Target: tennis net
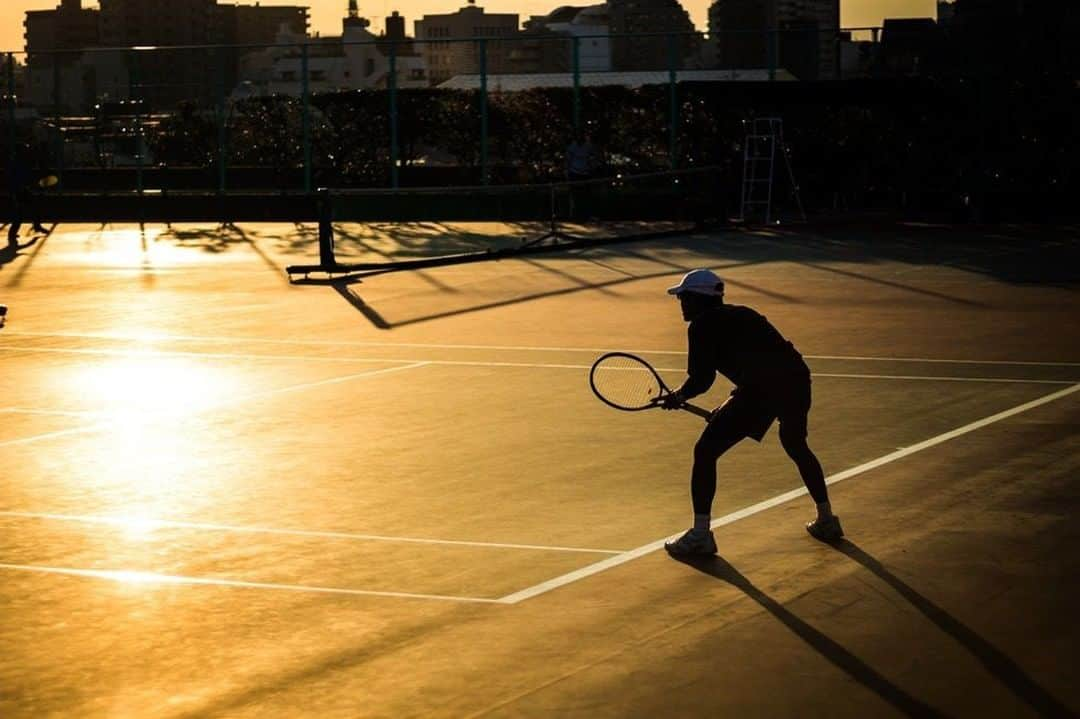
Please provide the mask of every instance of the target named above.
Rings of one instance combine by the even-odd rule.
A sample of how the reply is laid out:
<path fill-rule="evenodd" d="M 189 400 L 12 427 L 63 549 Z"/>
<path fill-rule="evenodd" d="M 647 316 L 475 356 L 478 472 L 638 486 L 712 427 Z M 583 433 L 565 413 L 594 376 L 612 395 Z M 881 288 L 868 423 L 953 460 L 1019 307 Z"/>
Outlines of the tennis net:
<path fill-rule="evenodd" d="M 350 190 L 320 190 L 319 264 L 289 266 L 289 275 L 341 274 L 395 270 L 464 263 L 561 250 L 674 233 L 723 217 L 722 168 L 713 166 L 673 171 L 612 175 L 590 179 L 533 184 Z"/>

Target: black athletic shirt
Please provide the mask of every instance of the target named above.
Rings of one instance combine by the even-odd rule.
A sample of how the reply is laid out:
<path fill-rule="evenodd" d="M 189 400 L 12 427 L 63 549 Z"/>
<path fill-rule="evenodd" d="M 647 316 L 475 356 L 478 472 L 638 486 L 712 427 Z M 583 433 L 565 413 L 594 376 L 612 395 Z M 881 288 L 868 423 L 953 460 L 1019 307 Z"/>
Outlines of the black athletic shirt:
<path fill-rule="evenodd" d="M 708 390 L 719 371 L 738 388 L 769 390 L 786 380 L 809 379 L 809 369 L 798 351 L 768 321 L 764 316 L 747 307 L 723 304 L 707 310 L 690 322 L 688 329 L 688 378 L 679 390 L 685 398 L 696 396 Z"/>

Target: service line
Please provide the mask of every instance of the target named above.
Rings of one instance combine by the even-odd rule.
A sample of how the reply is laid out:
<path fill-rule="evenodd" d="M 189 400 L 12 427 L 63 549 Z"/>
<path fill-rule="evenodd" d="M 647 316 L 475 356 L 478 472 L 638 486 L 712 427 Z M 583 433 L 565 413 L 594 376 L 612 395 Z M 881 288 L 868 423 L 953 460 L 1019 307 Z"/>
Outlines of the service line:
<path fill-rule="evenodd" d="M 386 342 L 338 340 L 315 340 L 243 337 L 156 334 L 90 333 L 50 333 L 42 332 L 10 331 L 5 334 L 10 337 L 56 337 L 151 342 L 197 342 L 239 344 L 243 343 L 258 344 L 324 347 L 389 347 L 458 350 L 541 352 L 564 353 L 602 353 L 618 351 L 649 355 L 664 355 L 685 356 L 686 350 L 566 347 L 431 343 Z M 980 365 L 1069 367 L 1080 367 L 1080 362 L 988 360 L 937 358 L 861 356 L 827 355 L 803 355 L 807 359 L 878 362 L 967 364 Z"/>

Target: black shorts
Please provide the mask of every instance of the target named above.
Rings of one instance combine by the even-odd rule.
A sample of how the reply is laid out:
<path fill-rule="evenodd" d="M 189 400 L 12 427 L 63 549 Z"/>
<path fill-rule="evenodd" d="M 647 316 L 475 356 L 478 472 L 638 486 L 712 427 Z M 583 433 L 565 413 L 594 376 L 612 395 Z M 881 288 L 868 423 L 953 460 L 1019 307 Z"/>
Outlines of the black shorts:
<path fill-rule="evenodd" d="M 757 388 L 737 387 L 711 418 L 706 431 L 710 433 L 718 432 L 728 436 L 749 437 L 760 443 L 775 419 L 779 421 L 783 432 L 788 435 L 806 438 L 808 431 L 808 416 L 811 405 L 811 384 L 809 376 L 798 376 L 786 379 L 767 388 Z"/>

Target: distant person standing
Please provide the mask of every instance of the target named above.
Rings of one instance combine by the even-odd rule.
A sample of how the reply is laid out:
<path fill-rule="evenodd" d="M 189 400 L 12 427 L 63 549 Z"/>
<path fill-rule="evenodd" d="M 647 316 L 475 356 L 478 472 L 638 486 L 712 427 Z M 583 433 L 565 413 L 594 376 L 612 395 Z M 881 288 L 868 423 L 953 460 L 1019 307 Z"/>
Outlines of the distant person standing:
<path fill-rule="evenodd" d="M 566 151 L 566 176 L 570 181 L 591 179 L 599 166 L 599 153 L 589 136 L 582 132 L 577 132 Z"/>
<path fill-rule="evenodd" d="M 11 215 L 8 236 L 8 247 L 15 250 L 18 246 L 18 238 L 22 223 L 25 217 L 29 216 L 33 223 L 33 231 L 45 234 L 48 230 L 42 226 L 35 196 L 37 185 L 37 178 L 31 167 L 29 148 L 24 146 L 16 151 L 14 161 L 8 174 L 9 191 L 11 200 Z"/>
<path fill-rule="evenodd" d="M 566 177 L 571 182 L 584 182 L 593 178 L 600 165 L 600 153 L 587 134 L 578 131 L 566 151 Z M 587 207 L 590 203 L 590 199 L 593 187 L 591 182 L 580 185 L 572 185 L 568 187 L 568 191 L 570 215 L 575 218 L 578 214 L 578 202 L 582 202 Z"/>

